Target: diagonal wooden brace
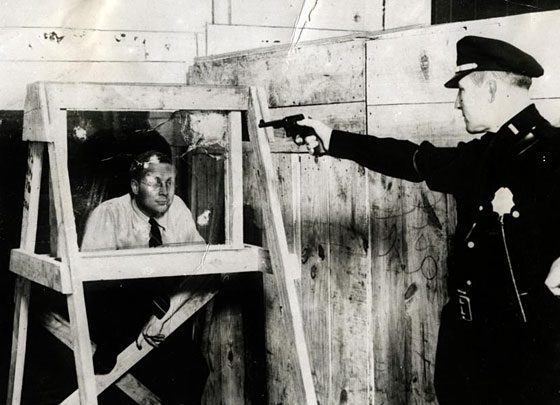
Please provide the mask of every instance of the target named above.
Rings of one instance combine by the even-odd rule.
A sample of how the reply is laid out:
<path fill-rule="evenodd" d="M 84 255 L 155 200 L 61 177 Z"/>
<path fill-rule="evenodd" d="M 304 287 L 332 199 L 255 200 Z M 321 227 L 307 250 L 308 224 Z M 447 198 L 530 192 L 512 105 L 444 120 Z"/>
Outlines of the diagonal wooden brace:
<path fill-rule="evenodd" d="M 138 389 L 141 394 L 146 394 L 141 403 L 159 403 L 159 399 L 139 382 L 137 379 L 126 372 L 149 353 L 153 348 L 146 344 L 139 350 L 133 341 L 124 351 L 120 353 L 117 359 L 117 363 L 113 370 L 108 374 L 102 375 L 96 375 L 97 391 L 98 395 L 114 383 L 124 392 L 133 399 L 138 402 L 143 395 L 138 395 Z M 192 294 L 188 301 L 170 318 L 170 333 L 172 333 L 181 325 L 185 322 L 217 294 L 218 290 L 214 282 L 208 285 L 204 285 Z M 43 315 L 41 320 L 43 325 L 56 337 L 69 347 L 72 348 L 70 330 L 68 322 L 63 318 L 50 313 Z M 79 404 L 79 395 L 77 389 L 61 403 L 64 404 Z M 151 397 L 155 402 L 149 402 Z"/>

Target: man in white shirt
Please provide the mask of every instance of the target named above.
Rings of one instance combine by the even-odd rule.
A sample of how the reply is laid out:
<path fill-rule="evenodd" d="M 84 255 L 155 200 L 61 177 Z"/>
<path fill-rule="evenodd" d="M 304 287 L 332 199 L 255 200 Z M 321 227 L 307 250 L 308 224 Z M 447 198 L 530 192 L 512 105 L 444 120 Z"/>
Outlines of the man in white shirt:
<path fill-rule="evenodd" d="M 191 213 L 185 204 L 175 193 L 175 172 L 170 157 L 163 153 L 151 150 L 135 157 L 130 169 L 130 193 L 103 202 L 94 210 L 88 219 L 81 247 L 83 251 L 154 247 L 190 243 L 205 243 L 197 230 Z M 157 348 L 167 337 L 167 322 L 189 297 L 192 290 L 189 286 L 190 279 L 173 277 L 155 279 L 125 280 L 114 283 L 100 283 L 87 289 L 86 296 L 92 337 L 99 347 L 94 356 L 94 367 L 97 374 L 109 373 L 114 366 L 117 354 L 137 336 L 136 343 L 140 348 L 144 341 Z M 200 384 L 193 383 L 193 390 L 200 394 L 208 371 L 198 348 L 192 346 L 192 339 L 186 339 L 178 344 L 189 346 L 188 351 L 195 356 L 197 361 L 183 358 L 182 362 L 199 363 L 196 373 Z"/>

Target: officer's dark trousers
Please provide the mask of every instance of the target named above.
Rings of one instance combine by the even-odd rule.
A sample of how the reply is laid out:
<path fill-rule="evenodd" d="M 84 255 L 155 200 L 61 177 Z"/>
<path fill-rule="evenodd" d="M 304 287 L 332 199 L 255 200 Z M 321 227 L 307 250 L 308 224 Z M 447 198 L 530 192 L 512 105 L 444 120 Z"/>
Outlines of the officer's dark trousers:
<path fill-rule="evenodd" d="M 514 325 L 505 325 L 489 321 L 467 322 L 459 319 L 457 309 L 450 304 L 443 309 L 441 326 L 439 333 L 436 361 L 435 384 L 439 405 L 560 404 L 558 367 L 550 362 L 556 356 L 544 345 L 533 327 L 518 323 Z"/>

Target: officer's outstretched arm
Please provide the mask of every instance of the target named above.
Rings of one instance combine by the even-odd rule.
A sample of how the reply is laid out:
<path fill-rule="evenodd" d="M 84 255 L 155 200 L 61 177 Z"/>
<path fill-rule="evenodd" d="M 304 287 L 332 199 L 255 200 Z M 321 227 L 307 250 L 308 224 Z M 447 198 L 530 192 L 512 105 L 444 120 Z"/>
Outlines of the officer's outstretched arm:
<path fill-rule="evenodd" d="M 298 121 L 298 125 L 310 127 L 315 131 L 316 135 L 306 136 L 304 140 L 307 148 L 310 154 L 314 154 L 317 146 L 321 146 L 321 155 L 327 152 L 329 148 L 332 132 L 332 128 L 321 122 L 310 118 L 307 118 L 300 121 Z"/>
<path fill-rule="evenodd" d="M 553 262 L 550 270 L 548 275 L 545 281 L 545 284 L 554 295 L 560 296 L 560 257 Z"/>

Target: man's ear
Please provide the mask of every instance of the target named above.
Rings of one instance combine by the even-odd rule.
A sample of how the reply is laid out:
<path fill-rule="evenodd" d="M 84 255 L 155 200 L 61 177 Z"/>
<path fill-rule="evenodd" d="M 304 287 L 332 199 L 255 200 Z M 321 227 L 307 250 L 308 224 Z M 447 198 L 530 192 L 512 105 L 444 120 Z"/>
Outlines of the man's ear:
<path fill-rule="evenodd" d="M 496 80 L 492 79 L 490 80 L 488 80 L 487 85 L 488 85 L 489 95 L 488 101 L 491 103 L 495 100 L 497 91 L 497 85 Z"/>
<path fill-rule="evenodd" d="M 132 179 L 130 185 L 132 192 L 135 196 L 138 195 L 139 191 L 139 184 L 138 180 L 134 179 Z"/>

